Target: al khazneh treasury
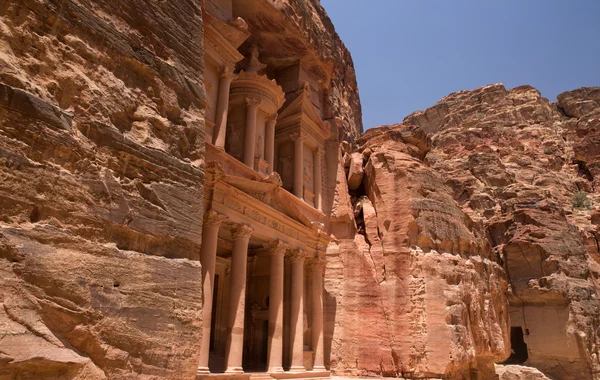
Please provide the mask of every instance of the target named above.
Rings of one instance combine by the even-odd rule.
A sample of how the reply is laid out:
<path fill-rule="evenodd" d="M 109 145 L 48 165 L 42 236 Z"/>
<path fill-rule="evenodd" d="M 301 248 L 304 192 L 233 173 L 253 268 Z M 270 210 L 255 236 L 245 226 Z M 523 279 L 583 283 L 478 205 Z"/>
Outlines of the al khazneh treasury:
<path fill-rule="evenodd" d="M 303 58 L 283 68 L 267 63 L 276 59 L 259 53 L 260 36 L 251 36 L 246 21 L 256 16 L 241 5 L 234 19 L 230 1 L 207 1 L 205 11 L 205 71 L 207 99 L 206 126 L 206 152 L 205 213 L 200 260 L 203 270 L 204 309 L 202 349 L 198 372 L 200 376 L 223 372 L 231 375 L 252 372 L 268 372 L 274 377 L 329 377 L 324 365 L 323 326 L 323 281 L 326 249 L 332 238 L 324 230 L 330 223 L 329 215 L 332 187 L 327 163 L 338 159 L 337 135 L 328 98 L 330 72 L 308 72 Z"/>

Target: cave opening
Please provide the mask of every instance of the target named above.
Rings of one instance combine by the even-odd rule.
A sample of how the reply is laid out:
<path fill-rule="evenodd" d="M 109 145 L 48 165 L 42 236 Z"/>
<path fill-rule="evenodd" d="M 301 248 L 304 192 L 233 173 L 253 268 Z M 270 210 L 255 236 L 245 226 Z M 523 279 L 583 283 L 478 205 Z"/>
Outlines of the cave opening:
<path fill-rule="evenodd" d="M 528 358 L 528 352 L 527 345 L 524 340 L 524 333 L 522 327 L 511 327 L 511 356 L 502 364 L 522 364 L 526 362 Z"/>

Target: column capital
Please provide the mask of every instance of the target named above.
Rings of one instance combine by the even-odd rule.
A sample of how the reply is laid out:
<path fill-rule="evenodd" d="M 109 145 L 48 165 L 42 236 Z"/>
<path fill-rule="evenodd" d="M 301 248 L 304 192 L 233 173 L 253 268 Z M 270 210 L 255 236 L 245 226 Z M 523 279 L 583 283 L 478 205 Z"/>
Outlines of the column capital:
<path fill-rule="evenodd" d="M 319 146 L 317 146 L 313 151 L 313 152 L 315 155 L 316 156 L 323 157 L 324 155 L 324 149 Z"/>
<path fill-rule="evenodd" d="M 235 80 L 238 76 L 235 74 L 233 72 L 228 66 L 222 66 L 220 76 L 221 78 Z"/>
<path fill-rule="evenodd" d="M 204 215 L 204 222 L 203 220 L 204 225 L 219 227 L 221 223 L 227 219 L 225 216 L 217 212 L 212 209 L 209 209 Z"/>
<path fill-rule="evenodd" d="M 249 238 L 254 230 L 253 228 L 247 225 L 243 224 L 234 227 L 231 231 L 232 236 L 234 240 L 242 239 L 245 238 Z"/>
<path fill-rule="evenodd" d="M 285 256 L 286 260 L 293 263 L 303 263 L 305 259 L 306 256 L 303 250 L 299 248 L 294 249 L 290 250 L 289 251 L 288 255 Z"/>
<path fill-rule="evenodd" d="M 298 141 L 296 140 L 304 141 L 306 138 L 306 136 L 300 132 L 294 132 L 296 133 L 291 133 L 289 136 L 292 141 Z"/>
<path fill-rule="evenodd" d="M 324 269 L 326 262 L 325 257 L 318 255 L 318 256 L 311 258 L 308 262 L 308 267 L 311 269 Z"/>
<path fill-rule="evenodd" d="M 245 100 L 246 105 L 249 107 L 257 107 L 261 104 L 261 100 L 256 98 L 248 97 L 246 97 Z"/>
<path fill-rule="evenodd" d="M 272 113 L 274 114 L 270 114 L 266 115 L 266 123 L 276 123 L 278 115 L 277 113 Z"/>
<path fill-rule="evenodd" d="M 276 240 L 266 244 L 265 247 L 268 251 L 270 255 L 277 256 L 284 256 L 285 253 L 290 247 L 285 243 L 280 240 Z"/>

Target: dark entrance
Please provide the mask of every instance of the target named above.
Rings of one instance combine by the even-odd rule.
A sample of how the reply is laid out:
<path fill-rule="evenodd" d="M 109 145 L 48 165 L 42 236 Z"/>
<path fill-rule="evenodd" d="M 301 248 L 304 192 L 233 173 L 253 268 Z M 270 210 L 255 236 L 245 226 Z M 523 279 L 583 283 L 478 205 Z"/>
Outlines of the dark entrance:
<path fill-rule="evenodd" d="M 511 327 L 511 356 L 502 364 L 523 364 L 528 358 L 528 352 L 527 345 L 524 341 L 524 335 L 522 327 Z"/>

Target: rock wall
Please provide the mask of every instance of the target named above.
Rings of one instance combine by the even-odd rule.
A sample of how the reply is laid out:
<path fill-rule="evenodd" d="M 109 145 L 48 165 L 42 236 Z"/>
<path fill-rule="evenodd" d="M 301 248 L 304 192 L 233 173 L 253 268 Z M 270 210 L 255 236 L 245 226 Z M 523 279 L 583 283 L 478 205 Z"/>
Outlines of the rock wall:
<path fill-rule="evenodd" d="M 0 303 L 0 378 L 102 379 L 107 378 L 194 378 L 201 332 L 200 266 L 196 260 L 201 242 L 204 133 L 203 40 L 188 35 L 203 36 L 201 11 L 196 1 L 159 2 L 155 1 L 33 1 L 6 1 L 0 4 Z"/>
<path fill-rule="evenodd" d="M 552 379 L 590 379 L 599 377 L 597 328 L 600 316 L 598 296 L 598 233 L 597 190 L 599 89 L 585 88 L 559 95 L 556 105 L 541 97 L 538 91 L 526 85 L 508 91 L 500 84 L 451 94 L 427 110 L 409 115 L 402 124 L 368 130 L 344 159 L 357 231 L 354 241 L 343 239 L 331 250 L 327 288 L 336 302 L 335 315 L 337 319 L 331 333 L 331 367 L 336 373 L 366 375 L 476 379 L 495 378 L 493 363 L 507 360 L 511 353 L 511 334 L 522 329 L 529 353 L 523 364 L 535 367 Z M 496 373 L 503 378 L 534 378 L 538 375 L 509 366 Z"/>

